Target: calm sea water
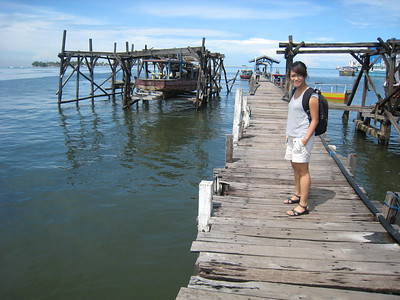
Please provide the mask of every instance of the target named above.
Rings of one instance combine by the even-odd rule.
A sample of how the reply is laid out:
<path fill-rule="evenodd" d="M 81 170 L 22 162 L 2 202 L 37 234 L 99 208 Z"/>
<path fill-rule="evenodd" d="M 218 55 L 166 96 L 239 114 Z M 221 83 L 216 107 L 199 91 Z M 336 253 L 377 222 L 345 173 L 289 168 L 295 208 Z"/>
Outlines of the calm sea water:
<path fill-rule="evenodd" d="M 182 100 L 142 103 L 127 110 L 122 110 L 121 99 L 117 98 L 115 102 L 96 100 L 94 107 L 89 101 L 81 103 L 79 109 L 72 103 L 57 107 L 58 69 L 0 69 L 0 234 L 0 299 L 174 299 L 182 286 L 186 286 L 194 270 L 196 256 L 188 250 L 197 233 L 196 225 L 198 185 L 201 180 L 212 180 L 212 169 L 224 166 L 225 135 L 232 130 L 235 88 L 242 88 L 247 92 L 247 85 L 239 79 L 230 95 L 223 91 L 220 98 L 212 100 L 206 108 L 196 112 L 192 104 Z M 356 180 L 366 189 L 373 200 L 383 200 L 387 190 L 399 190 L 400 174 L 400 151 L 395 134 L 388 148 L 377 145 L 375 140 L 355 132 L 353 123 L 342 124 L 340 112 L 331 112 L 328 135 L 343 155 L 356 152 L 359 158 Z M 336 70 L 311 70 L 310 82 L 351 82 L 355 79 L 338 77 Z M 73 99 L 76 90 L 65 88 L 64 99 Z M 229 79 L 235 75 L 237 68 L 227 68 Z M 109 75 L 100 71 L 99 80 Z"/>

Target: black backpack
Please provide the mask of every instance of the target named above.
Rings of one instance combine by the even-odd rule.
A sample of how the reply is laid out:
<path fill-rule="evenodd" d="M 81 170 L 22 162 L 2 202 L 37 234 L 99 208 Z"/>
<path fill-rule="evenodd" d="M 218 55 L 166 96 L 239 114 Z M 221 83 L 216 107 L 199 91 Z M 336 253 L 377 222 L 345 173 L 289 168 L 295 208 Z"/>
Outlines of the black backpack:
<path fill-rule="evenodd" d="M 311 122 L 311 117 L 309 109 L 309 100 L 312 94 L 314 93 L 318 94 L 319 104 L 319 121 L 315 130 L 315 135 L 317 136 L 322 134 L 326 132 L 328 124 L 328 113 L 329 109 L 328 106 L 328 102 L 324 96 L 322 95 L 320 90 L 316 89 L 309 88 L 304 92 L 302 104 L 304 110 L 308 116 L 309 121 Z M 294 88 L 293 91 L 292 95 L 294 95 L 296 88 Z"/>

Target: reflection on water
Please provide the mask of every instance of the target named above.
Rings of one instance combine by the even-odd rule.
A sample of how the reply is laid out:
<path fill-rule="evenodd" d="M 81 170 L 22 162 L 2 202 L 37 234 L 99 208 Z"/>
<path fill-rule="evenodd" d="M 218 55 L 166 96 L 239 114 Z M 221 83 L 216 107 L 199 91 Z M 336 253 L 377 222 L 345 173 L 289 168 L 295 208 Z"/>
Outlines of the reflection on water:
<path fill-rule="evenodd" d="M 206 109 L 196 112 L 192 103 L 180 100 L 142 104 L 122 111 L 120 98 L 115 101 L 97 101 L 93 107 L 89 100 L 76 107 L 73 103 L 57 108 L 55 90 L 58 78 L 39 75 L 30 78 L 0 82 L 3 99 L 0 104 L 1 139 L 0 152 L 1 177 L 0 227 L 2 238 L 0 242 L 1 277 L 0 298 L 32 299 L 113 298 L 163 299 L 175 297 L 180 287 L 185 285 L 192 274 L 196 257 L 189 251 L 191 242 L 195 240 L 198 184 L 203 179 L 212 179 L 212 169 L 224 165 L 224 136 L 232 128 L 232 95 L 224 95 L 212 101 Z M 65 89 L 65 98 L 73 97 L 75 91 Z"/>

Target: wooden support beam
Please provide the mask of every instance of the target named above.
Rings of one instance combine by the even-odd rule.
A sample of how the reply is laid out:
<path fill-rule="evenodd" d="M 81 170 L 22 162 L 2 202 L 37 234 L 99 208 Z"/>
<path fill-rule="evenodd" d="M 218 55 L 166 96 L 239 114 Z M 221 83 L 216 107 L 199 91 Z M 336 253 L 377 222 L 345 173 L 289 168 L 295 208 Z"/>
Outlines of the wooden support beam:
<path fill-rule="evenodd" d="M 364 80 L 363 94 L 362 95 L 361 106 L 365 106 L 368 89 L 368 79 L 367 79 L 369 67 L 370 60 L 370 56 L 368 55 L 366 55 L 364 60 L 362 70 L 363 70 L 365 75 Z M 358 119 L 361 119 L 361 115 L 359 113 L 358 115 Z M 361 74 L 361 71 L 360 72 Z"/>
<path fill-rule="evenodd" d="M 196 56 L 192 54 L 195 52 L 198 56 L 201 51 L 201 47 L 189 47 L 187 48 L 181 48 L 161 49 L 157 49 L 147 50 L 149 49 L 138 50 L 131 52 L 127 51 L 114 53 L 115 52 L 106 52 L 92 51 L 94 52 L 86 51 L 65 51 L 64 54 L 67 55 L 71 53 L 72 57 L 79 56 L 91 56 L 89 55 L 97 56 L 105 59 L 109 57 L 113 57 L 116 54 L 123 58 L 140 58 L 147 57 L 149 58 L 153 56 L 156 57 L 162 56 L 163 57 L 167 57 L 171 55 L 176 55 L 180 54 L 184 56 Z"/>
<path fill-rule="evenodd" d="M 379 43 L 375 42 L 370 42 L 362 43 L 364 42 L 356 43 L 310 43 L 306 42 L 308 43 L 304 43 L 303 47 L 310 48 L 358 48 L 362 47 L 367 48 L 373 48 L 378 47 L 381 45 Z M 289 44 L 286 42 L 280 42 L 279 45 L 280 48 L 284 48 Z M 292 47 L 296 47 L 300 44 L 298 43 L 292 43 Z"/>
<path fill-rule="evenodd" d="M 379 144 L 386 145 L 388 145 L 389 140 L 390 136 L 390 123 L 386 122 L 381 122 L 381 127 L 382 128 L 378 129 L 370 125 L 368 125 L 364 124 L 362 120 L 354 120 L 355 125 L 356 129 L 364 132 L 377 139 Z"/>
<path fill-rule="evenodd" d="M 326 50 L 322 50 L 314 49 L 310 50 L 306 49 L 302 50 L 298 50 L 296 54 L 344 54 L 348 53 L 349 54 L 353 52 L 374 55 L 380 53 L 376 50 L 368 49 L 363 49 L 359 48 L 361 49 L 338 49 L 332 50 L 334 49 Z M 284 54 L 287 52 L 284 50 L 277 50 L 276 53 L 279 54 Z"/>

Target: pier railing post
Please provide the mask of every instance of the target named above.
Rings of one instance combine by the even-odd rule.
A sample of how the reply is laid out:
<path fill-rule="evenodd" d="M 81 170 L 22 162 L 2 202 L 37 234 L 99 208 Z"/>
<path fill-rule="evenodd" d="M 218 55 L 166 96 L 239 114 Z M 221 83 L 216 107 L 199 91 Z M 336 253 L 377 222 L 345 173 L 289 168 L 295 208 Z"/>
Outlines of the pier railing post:
<path fill-rule="evenodd" d="M 244 96 L 243 99 L 242 106 L 243 124 L 243 125 L 242 129 L 247 128 L 249 126 L 250 120 L 250 108 L 247 103 L 247 96 Z M 243 135 L 243 132 L 242 133 Z"/>
<path fill-rule="evenodd" d="M 236 90 L 235 101 L 234 118 L 233 123 L 233 128 L 232 132 L 233 136 L 233 141 L 234 143 L 238 141 L 239 137 L 240 126 L 240 122 L 242 110 L 243 90 L 244 89 L 238 89 Z"/>
<path fill-rule="evenodd" d="M 206 181 L 204 180 L 200 182 L 199 187 L 199 200 L 198 223 L 198 231 L 201 232 L 208 232 L 210 229 L 209 221 L 211 216 L 212 208 L 213 186 L 213 181 Z"/>
<path fill-rule="evenodd" d="M 233 161 L 233 136 L 232 134 L 228 134 L 226 135 L 225 152 L 225 163 L 232 163 Z"/>
<path fill-rule="evenodd" d="M 386 195 L 385 202 L 382 210 L 382 214 L 389 224 L 394 224 L 396 220 L 396 216 L 398 211 L 398 207 L 396 207 L 396 204 L 399 205 L 400 201 L 399 202 L 400 197 L 400 193 L 398 192 L 394 193 L 389 191 Z"/>
<path fill-rule="evenodd" d="M 353 154 L 349 154 L 347 158 L 348 166 L 349 164 L 350 173 L 354 176 L 356 170 L 357 164 L 357 154 L 351 153 Z"/>

